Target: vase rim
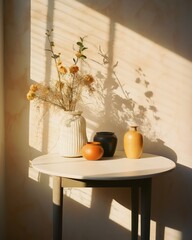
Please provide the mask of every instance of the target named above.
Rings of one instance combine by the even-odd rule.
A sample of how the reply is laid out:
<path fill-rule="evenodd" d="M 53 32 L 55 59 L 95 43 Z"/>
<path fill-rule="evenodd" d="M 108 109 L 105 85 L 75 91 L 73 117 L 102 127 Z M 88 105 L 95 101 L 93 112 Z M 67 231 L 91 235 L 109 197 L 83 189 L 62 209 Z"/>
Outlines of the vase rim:
<path fill-rule="evenodd" d="M 108 134 L 113 135 L 114 133 L 115 132 L 102 131 L 98 132 L 95 133 L 97 134 L 105 134 L 103 135 L 107 134 L 106 135 Z"/>
<path fill-rule="evenodd" d="M 82 111 L 77 110 L 73 110 L 71 111 L 64 111 L 63 110 L 64 114 L 77 115 L 81 115 L 82 113 Z"/>

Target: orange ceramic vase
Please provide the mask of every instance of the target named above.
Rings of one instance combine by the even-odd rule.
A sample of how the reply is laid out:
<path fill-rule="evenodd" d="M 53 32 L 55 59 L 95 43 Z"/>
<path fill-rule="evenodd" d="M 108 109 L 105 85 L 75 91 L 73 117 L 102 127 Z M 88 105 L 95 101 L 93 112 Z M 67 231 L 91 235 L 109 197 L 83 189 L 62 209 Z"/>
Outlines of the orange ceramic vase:
<path fill-rule="evenodd" d="M 124 136 L 124 150 L 127 157 L 127 158 L 132 159 L 136 159 L 140 158 L 143 151 L 143 138 L 142 134 L 137 131 L 137 126 L 131 126 L 129 130 L 129 131 L 126 132 Z"/>
<path fill-rule="evenodd" d="M 88 143 L 84 145 L 81 152 L 83 157 L 88 160 L 96 160 L 100 159 L 103 155 L 104 151 L 102 147 L 100 142 L 86 142 Z"/>

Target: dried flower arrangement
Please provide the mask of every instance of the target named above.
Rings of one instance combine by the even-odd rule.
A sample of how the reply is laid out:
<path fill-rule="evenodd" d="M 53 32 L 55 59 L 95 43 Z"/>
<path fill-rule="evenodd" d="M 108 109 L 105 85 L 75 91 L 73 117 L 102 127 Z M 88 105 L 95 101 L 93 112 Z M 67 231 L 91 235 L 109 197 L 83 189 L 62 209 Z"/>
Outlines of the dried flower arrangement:
<path fill-rule="evenodd" d="M 52 40 L 52 34 L 51 36 L 53 30 L 47 30 L 46 34 L 49 44 L 49 48 L 45 50 L 50 52 L 53 59 L 55 63 L 58 78 L 56 81 L 52 81 L 48 84 L 42 83 L 32 84 L 27 95 L 27 100 L 37 100 L 43 102 L 47 104 L 56 106 L 65 111 L 74 111 L 77 103 L 81 98 L 83 91 L 88 91 L 89 94 L 91 94 L 95 91 L 94 84 L 95 80 L 91 74 L 83 73 L 78 65 L 81 61 L 85 61 L 88 59 L 84 53 L 87 48 L 84 45 L 84 38 L 80 37 L 80 41 L 76 42 L 78 49 L 75 53 L 75 57 L 73 59 L 73 63 L 70 67 L 66 67 L 63 63 L 61 59 L 61 53 L 55 53 L 54 48 L 55 44 Z"/>

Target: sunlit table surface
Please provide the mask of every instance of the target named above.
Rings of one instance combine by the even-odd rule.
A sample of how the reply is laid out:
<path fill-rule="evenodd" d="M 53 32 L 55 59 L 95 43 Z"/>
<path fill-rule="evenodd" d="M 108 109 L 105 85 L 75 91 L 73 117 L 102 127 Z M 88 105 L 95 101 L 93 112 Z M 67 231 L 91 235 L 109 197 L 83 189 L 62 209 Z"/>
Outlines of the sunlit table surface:
<path fill-rule="evenodd" d="M 135 179 L 149 177 L 161 173 L 166 172 L 176 167 L 175 163 L 171 160 L 162 156 L 159 156 L 147 153 L 142 154 L 141 159 L 127 159 L 123 151 L 118 151 L 113 158 L 103 158 L 99 160 L 94 161 L 85 159 L 81 157 L 77 158 L 66 158 L 59 156 L 55 154 L 43 155 L 37 158 L 32 161 L 32 167 L 37 170 L 43 173 L 54 176 L 58 176 L 68 178 L 87 180 L 112 180 Z"/>

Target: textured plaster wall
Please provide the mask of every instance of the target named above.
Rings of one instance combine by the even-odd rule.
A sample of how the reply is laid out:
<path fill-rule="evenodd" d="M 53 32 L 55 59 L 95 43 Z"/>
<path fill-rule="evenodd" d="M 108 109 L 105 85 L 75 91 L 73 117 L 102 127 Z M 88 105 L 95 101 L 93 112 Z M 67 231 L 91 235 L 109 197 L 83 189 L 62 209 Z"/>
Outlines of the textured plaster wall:
<path fill-rule="evenodd" d="M 3 239 L 4 235 L 4 208 L 5 210 L 4 201 L 4 102 L 3 95 L 4 97 L 3 84 L 3 4 L 1 0 L 0 3 L 0 239 Z"/>
<path fill-rule="evenodd" d="M 99 1 L 80 0 L 40 1 L 35 0 L 31 1 L 31 28 L 30 24 L 30 0 L 7 0 L 5 4 L 5 143 L 6 165 L 5 177 L 6 189 L 6 239 L 51 239 L 52 214 L 51 203 L 51 179 L 44 175 L 40 175 L 29 168 L 29 160 L 43 153 L 57 151 L 57 133 L 59 129 L 55 123 L 56 119 L 49 112 L 43 119 L 44 110 L 40 109 L 35 105 L 26 101 L 26 93 L 30 84 L 35 81 L 47 81 L 55 76 L 49 58 L 44 50 L 46 45 L 44 33 L 47 28 L 54 28 L 54 38 L 57 43 L 57 51 L 63 51 L 66 63 L 70 64 L 71 55 L 73 44 L 79 36 L 88 35 L 87 42 L 89 49 L 88 53 L 91 59 L 101 60 L 97 54 L 99 44 L 109 56 L 109 64 L 104 67 L 94 63 L 92 69 L 97 75 L 101 84 L 101 94 L 98 102 L 93 98 L 85 99 L 86 104 L 80 103 L 78 107 L 82 109 L 87 122 L 88 136 L 90 140 L 95 132 L 101 130 L 114 130 L 119 140 L 118 149 L 122 149 L 122 138 L 130 123 L 137 122 L 145 138 L 145 151 L 162 155 L 170 158 L 178 164 L 177 168 L 174 172 L 153 178 L 152 210 L 151 219 L 151 240 L 190 240 L 192 235 L 192 195 L 191 188 L 192 176 L 191 119 L 192 83 L 191 48 L 192 40 L 191 17 L 192 5 L 190 0 L 164 1 L 115 1 L 111 0 Z M 130 235 L 130 216 L 129 189 L 70 189 L 65 191 L 64 210 L 65 217 L 63 229 L 67 240 L 90 239 L 127 239 Z M 115 69 L 115 75 L 112 67 L 118 60 L 118 65 Z M 119 79 L 124 90 L 119 85 Z"/>

